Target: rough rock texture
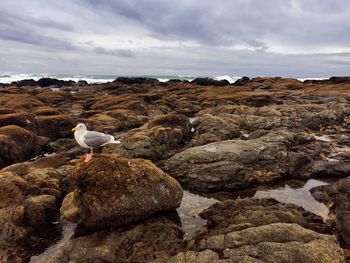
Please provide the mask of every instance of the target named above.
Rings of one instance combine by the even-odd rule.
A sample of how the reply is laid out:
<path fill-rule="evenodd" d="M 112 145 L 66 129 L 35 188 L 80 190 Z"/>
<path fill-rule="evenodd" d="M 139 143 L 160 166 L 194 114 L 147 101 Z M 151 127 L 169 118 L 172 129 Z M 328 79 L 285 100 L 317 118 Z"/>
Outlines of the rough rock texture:
<path fill-rule="evenodd" d="M 216 80 L 209 78 L 197 78 L 191 81 L 191 82 L 199 85 L 206 86 L 208 85 L 213 86 L 225 86 L 230 84 L 229 81 L 225 80 Z"/>
<path fill-rule="evenodd" d="M 201 191 L 206 191 L 222 189 L 240 189 L 254 186 L 259 184 L 270 183 L 287 175 L 289 162 L 288 151 L 290 147 L 294 142 L 295 138 L 295 134 L 285 131 L 273 132 L 254 140 L 231 140 L 212 143 L 201 146 L 189 148 L 175 155 L 163 162 L 161 167 L 172 176 L 173 176 L 189 188 Z"/>
<path fill-rule="evenodd" d="M 320 234 L 331 230 L 322 221 L 320 217 L 294 205 L 280 203 L 272 199 L 248 199 L 226 201 L 214 204 L 200 215 L 208 220 L 208 228 L 189 242 L 186 248 L 167 261 L 172 263 L 183 262 L 241 262 L 245 263 L 280 262 L 344 262 L 344 254 L 333 235 Z"/>
<path fill-rule="evenodd" d="M 183 245 L 182 237 L 183 233 L 179 227 L 166 217 L 160 216 L 151 218 L 139 223 L 109 231 L 97 232 L 91 235 L 75 238 L 70 241 L 54 255 L 51 258 L 47 263 L 89 262 L 164 262 L 163 260 L 175 254 Z"/>
<path fill-rule="evenodd" d="M 103 155 L 95 155 L 91 161 L 87 163 L 81 162 L 72 173 L 72 177 L 75 181 L 76 189 L 65 197 L 61 208 L 61 212 L 64 217 L 72 221 L 77 222 L 88 228 L 94 229 L 98 229 L 125 224 L 145 218 L 155 213 L 176 208 L 180 205 L 182 197 L 182 188 L 176 180 L 166 174 L 149 161 L 138 159 L 130 159 L 119 156 Z"/>
<path fill-rule="evenodd" d="M 15 162 L 25 161 L 26 159 L 34 157 L 40 154 L 49 141 L 45 138 L 38 136 L 31 132 L 25 129 L 18 126 L 12 125 L 8 126 L 2 127 L 0 129 L 0 168 Z"/>
<path fill-rule="evenodd" d="M 248 199 L 229 200 L 215 204 L 201 213 L 201 217 L 208 220 L 208 227 L 212 229 L 218 229 L 227 227 L 231 225 L 248 224 L 255 226 L 263 225 L 280 222 L 283 223 L 295 223 L 312 230 L 322 233 L 330 233 L 332 228 L 324 223 L 322 217 L 319 216 L 307 211 L 300 207 L 292 204 L 283 204 L 273 199 L 254 199 L 246 198 Z"/>
<path fill-rule="evenodd" d="M 166 158 L 175 153 L 176 149 L 183 146 L 190 134 L 190 122 L 186 116 L 178 114 L 170 114 L 156 117 L 146 124 L 141 127 L 131 131 L 122 136 L 122 143 L 117 145 L 109 146 L 105 152 L 112 153 L 117 153 L 129 157 L 137 157 L 150 159 L 154 161 Z"/>
<path fill-rule="evenodd" d="M 218 141 L 227 140 L 240 137 L 241 133 L 238 126 L 235 122 L 230 119 L 231 116 L 227 114 L 223 116 L 217 117 L 210 114 L 205 114 L 198 117 L 193 123 L 193 127 L 191 130 L 193 134 L 193 138 L 189 144 L 189 146 L 196 146 L 203 145 L 209 143 Z"/>
<path fill-rule="evenodd" d="M 345 246 L 350 248 L 350 176 L 345 179 L 340 180 L 334 184 L 323 186 L 319 186 L 311 189 L 312 195 L 318 200 L 325 203 L 331 204 L 333 203 L 332 211 L 335 213 L 335 224 L 338 236 Z"/>
<path fill-rule="evenodd" d="M 202 251 L 208 250 L 217 251 L 221 251 L 224 259 L 236 260 L 243 263 L 250 262 L 295 263 L 300 262 L 321 263 L 319 262 L 332 263 L 340 263 L 344 262 L 344 255 L 342 250 L 338 245 L 335 238 L 332 236 L 321 234 L 304 228 L 297 224 L 275 223 L 272 224 L 230 231 L 225 234 L 215 235 L 198 241 L 196 249 Z"/>
<path fill-rule="evenodd" d="M 55 232 L 54 227 L 50 222 L 53 220 L 54 212 L 57 212 L 56 203 L 61 196 L 61 187 L 63 182 L 67 175 L 67 168 L 61 166 L 67 163 L 65 159 L 58 155 L 50 157 L 44 157 L 33 162 L 17 163 L 0 170 L 0 262 L 27 262 L 28 258 L 33 251 L 42 249 L 50 242 L 48 232 Z"/>
<path fill-rule="evenodd" d="M 146 122 L 147 118 L 145 116 L 136 114 L 136 113 L 130 110 L 122 109 L 113 110 L 101 113 L 97 113 L 88 118 L 88 122 L 93 124 L 96 128 L 95 129 L 96 131 L 105 132 L 111 133 L 112 132 L 120 131 L 133 128 L 138 127 L 142 125 Z"/>

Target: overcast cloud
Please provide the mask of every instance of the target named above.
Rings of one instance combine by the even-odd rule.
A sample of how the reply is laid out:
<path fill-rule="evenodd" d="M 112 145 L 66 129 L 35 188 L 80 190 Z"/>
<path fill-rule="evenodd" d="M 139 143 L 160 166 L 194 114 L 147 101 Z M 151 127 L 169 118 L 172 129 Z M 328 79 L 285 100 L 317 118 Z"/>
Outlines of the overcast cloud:
<path fill-rule="evenodd" d="M 205 76 L 225 75 L 317 77 L 325 77 L 335 75 L 350 75 L 350 6 L 348 0 L 215 0 L 69 0 L 53 1 L 49 0 L 0 0 L 0 73 L 107 74 L 200 75 Z"/>

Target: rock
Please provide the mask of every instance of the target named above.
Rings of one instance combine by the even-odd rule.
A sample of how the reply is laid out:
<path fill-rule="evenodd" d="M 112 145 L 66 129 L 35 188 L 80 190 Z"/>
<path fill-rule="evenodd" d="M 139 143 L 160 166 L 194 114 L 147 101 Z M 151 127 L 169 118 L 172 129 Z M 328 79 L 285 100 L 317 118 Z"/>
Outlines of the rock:
<path fill-rule="evenodd" d="M 38 196 L 31 196 L 26 199 L 24 203 L 25 211 L 25 222 L 29 225 L 35 227 L 42 227 L 46 224 L 48 224 L 50 218 L 52 218 L 56 208 L 56 202 L 55 204 L 56 199 L 54 196 L 50 195 L 40 195 Z"/>
<path fill-rule="evenodd" d="M 36 127 L 36 122 L 33 116 L 30 114 L 24 111 L 15 111 L 13 110 L 6 113 L 5 112 L 0 115 L 0 126 L 14 125 L 19 126 L 26 129 L 31 131 L 35 131 Z"/>
<path fill-rule="evenodd" d="M 228 232 L 226 235 L 217 235 L 204 239 L 198 241 L 198 250 L 210 250 L 222 252 L 224 259 L 237 260 L 242 263 L 249 262 L 264 262 L 293 263 L 302 262 L 319 263 L 323 262 L 328 263 L 345 262 L 343 250 L 339 246 L 333 236 L 321 234 L 315 232 L 304 228 L 296 224 L 276 223 L 272 224 L 254 227 L 250 227 L 242 230 Z"/>
<path fill-rule="evenodd" d="M 304 83 L 307 84 L 345 84 L 350 83 L 350 77 L 344 76 L 346 77 L 332 77 L 328 79 L 320 80 L 314 80 L 312 79 L 308 80 L 304 80 Z"/>
<path fill-rule="evenodd" d="M 132 128 L 138 127 L 142 125 L 147 121 L 147 117 L 137 114 L 131 110 L 119 109 L 120 110 L 105 111 L 107 112 L 99 113 L 95 114 L 89 117 L 88 121 L 93 121 L 96 127 L 94 130 L 102 132 L 109 133 L 125 130 Z"/>
<path fill-rule="evenodd" d="M 192 130 L 194 135 L 189 145 L 190 146 L 197 146 L 202 145 L 213 142 L 232 139 L 240 137 L 241 134 L 238 126 L 235 122 L 231 120 L 229 115 L 227 116 L 223 116 L 217 117 L 210 114 L 206 114 L 198 117 L 193 123 L 193 128 Z"/>
<path fill-rule="evenodd" d="M 37 84 L 37 82 L 35 80 L 31 79 L 23 79 L 25 80 L 14 81 L 16 82 L 11 82 L 11 85 L 14 85 L 19 87 L 26 86 L 36 86 Z"/>
<path fill-rule="evenodd" d="M 323 186 L 319 186 L 312 189 L 311 190 L 312 195 L 318 200 L 327 204 L 333 204 L 331 208 L 335 215 L 335 225 L 337 233 L 341 241 L 346 247 L 350 247 L 350 194 L 350 176 L 333 184 Z"/>
<path fill-rule="evenodd" d="M 198 263 L 211 263 L 226 262 L 226 260 L 220 260 L 219 254 L 211 250 L 205 250 L 200 252 L 191 251 L 181 252 L 176 255 L 168 260 L 167 263 L 181 263 L 185 262 Z"/>
<path fill-rule="evenodd" d="M 305 210 L 301 207 L 291 204 L 284 204 L 272 199 L 264 198 L 262 199 L 246 198 L 245 199 L 229 200 L 216 203 L 209 208 L 201 212 L 200 216 L 203 218 L 208 220 L 207 223 L 209 229 L 213 232 L 217 231 L 220 232 L 220 229 L 241 225 L 244 229 L 247 225 L 256 226 L 266 225 L 274 223 L 295 223 L 312 230 L 322 233 L 331 233 L 331 227 L 323 222 L 322 217 Z"/>
<path fill-rule="evenodd" d="M 113 145 L 104 148 L 105 153 L 117 153 L 129 157 L 147 158 L 154 161 L 166 158 L 175 153 L 178 148 L 184 145 L 190 135 L 190 129 L 191 129 L 189 120 L 186 116 L 178 114 L 170 114 L 166 115 L 158 116 L 139 128 L 130 131 L 124 134 L 121 138 L 121 144 Z"/>
<path fill-rule="evenodd" d="M 179 227 L 166 217 L 162 216 L 150 218 L 142 222 L 119 228 L 115 230 L 98 232 L 91 235 L 74 238 L 67 243 L 66 245 L 59 249 L 57 253 L 50 258 L 47 263 L 89 262 L 162 262 L 171 256 L 177 253 L 183 245 L 182 237 L 183 233 Z"/>
<path fill-rule="evenodd" d="M 23 201 L 24 197 L 23 193 L 27 190 L 28 186 L 27 182 L 24 179 L 12 172 L 2 172 L 4 173 L 0 173 L 0 186 L 1 184 L 0 193 L 0 209 L 19 203 Z"/>
<path fill-rule="evenodd" d="M 42 136 L 49 137 L 47 138 L 54 139 L 64 138 L 72 135 L 71 130 L 73 126 L 74 128 L 74 122 L 71 117 L 61 114 L 59 115 L 41 115 L 37 117 L 38 124 L 39 128 L 38 129 L 38 133 Z"/>
<path fill-rule="evenodd" d="M 88 85 L 88 82 L 84 80 L 79 80 L 77 83 L 78 86 L 84 86 Z"/>
<path fill-rule="evenodd" d="M 345 177 L 349 175 L 350 173 L 350 162 L 348 161 L 327 161 L 321 160 L 314 162 L 314 163 L 311 169 L 311 175 L 314 177 Z"/>
<path fill-rule="evenodd" d="M 186 248 L 170 259 L 168 262 L 239 262 L 246 263 L 281 262 L 345 262 L 343 250 L 339 246 L 334 236 L 323 234 L 332 230 L 323 222 L 322 218 L 297 206 L 289 204 L 284 204 L 272 199 L 255 199 L 247 198 L 239 200 L 229 200 L 215 204 L 201 213 L 201 217 L 208 220 L 208 228 L 197 235 L 194 239 L 190 240 Z"/>
<path fill-rule="evenodd" d="M 118 77 L 114 82 L 126 84 L 130 85 L 135 84 L 151 84 L 158 83 L 160 82 L 156 79 L 152 78 L 134 77 Z"/>
<path fill-rule="evenodd" d="M 237 86 L 242 86 L 248 84 L 250 80 L 249 77 L 244 76 L 243 78 L 242 76 L 242 78 L 235 81 L 232 85 Z"/>
<path fill-rule="evenodd" d="M 47 140 L 42 140 L 37 136 L 33 133 L 25 129 L 18 126 L 12 125 L 7 126 L 0 128 L 0 168 L 10 164 L 14 162 L 18 162 L 26 160 L 35 156 L 39 155 L 48 142 Z"/>
<path fill-rule="evenodd" d="M 55 156 L 40 158 L 33 162 L 17 163 L 0 170 L 0 262 L 29 262 L 30 254 L 34 251 L 38 253 L 51 242 L 50 238 L 54 238 L 58 234 L 55 226 L 51 224 L 53 217 L 57 212 L 56 202 L 61 198 L 61 186 L 64 185 L 64 180 L 67 176 L 67 172 L 62 167 L 58 168 L 53 168 L 60 166 L 65 163 L 62 158 Z"/>
<path fill-rule="evenodd" d="M 120 156 L 102 155 L 95 155 L 91 161 L 87 163 L 82 162 L 77 166 L 73 172 L 72 177 L 75 181 L 76 189 L 71 193 L 65 197 L 61 209 L 61 214 L 69 220 L 79 223 L 87 228 L 94 229 L 106 228 L 112 226 L 119 226 L 145 218 L 158 212 L 174 209 L 179 206 L 182 198 L 182 189 L 176 180 L 167 175 L 153 164 L 148 161 L 140 159 L 128 159 Z"/>
<path fill-rule="evenodd" d="M 52 78 L 42 78 L 37 81 L 38 86 L 44 87 L 53 86 L 71 86 L 75 84 L 75 82 L 71 80 L 66 81 L 62 80 L 60 80 Z"/>
<path fill-rule="evenodd" d="M 203 86 L 223 86 L 230 85 L 230 82 L 226 80 L 216 80 L 209 78 L 196 78 L 190 82 L 196 84 Z"/>
<path fill-rule="evenodd" d="M 272 182 L 280 179 L 287 174 L 289 162 L 288 155 L 288 150 L 294 140 L 294 134 L 284 131 L 273 132 L 254 140 L 230 140 L 217 142 L 195 147 L 189 148 L 160 163 L 161 167 L 172 176 L 188 187 L 200 191 L 226 190 L 231 189 L 238 190 Z"/>

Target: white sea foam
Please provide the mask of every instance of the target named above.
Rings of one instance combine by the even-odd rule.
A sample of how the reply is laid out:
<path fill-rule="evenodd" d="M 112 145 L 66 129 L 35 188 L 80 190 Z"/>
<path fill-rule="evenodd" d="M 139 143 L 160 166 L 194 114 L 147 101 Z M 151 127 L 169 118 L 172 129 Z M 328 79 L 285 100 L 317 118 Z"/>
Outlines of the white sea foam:
<path fill-rule="evenodd" d="M 213 78 L 216 80 L 220 80 L 218 81 L 222 80 L 226 80 L 230 82 L 228 83 L 233 83 L 237 80 L 241 78 L 242 77 L 236 77 L 238 76 L 233 77 L 226 75 L 222 75 L 224 76 L 217 76 Z"/>
<path fill-rule="evenodd" d="M 121 75 L 74 75 L 60 74 L 58 75 L 45 73 L 41 74 L 18 74 L 0 73 L 0 83 L 10 83 L 16 81 L 27 79 L 32 79 L 36 81 L 43 77 L 47 77 L 59 79 L 67 81 L 70 80 L 77 82 L 81 80 L 87 81 L 89 83 L 102 83 L 111 82 Z M 165 82 L 171 79 L 178 79 L 191 81 L 197 77 L 188 75 L 175 75 L 171 76 L 167 75 L 159 76 L 152 75 L 146 76 L 148 75 L 142 75 L 136 76 L 134 77 L 139 77 L 156 78 L 161 82 Z M 219 76 L 215 76 L 211 78 L 218 80 L 226 80 L 233 83 L 242 77 L 236 76 L 223 75 Z M 319 80 L 328 79 L 326 78 L 298 78 L 298 80 L 302 81 L 310 79 Z"/>

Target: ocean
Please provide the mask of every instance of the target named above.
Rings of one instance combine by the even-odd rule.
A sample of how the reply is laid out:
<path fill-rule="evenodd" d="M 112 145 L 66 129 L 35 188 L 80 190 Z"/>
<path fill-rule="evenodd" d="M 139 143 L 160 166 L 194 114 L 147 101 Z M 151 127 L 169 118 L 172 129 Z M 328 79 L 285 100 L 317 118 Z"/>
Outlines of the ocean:
<path fill-rule="evenodd" d="M 59 79 L 64 80 L 72 80 L 76 82 L 80 80 L 84 80 L 90 83 L 103 83 L 110 82 L 114 80 L 118 77 L 124 77 L 127 75 L 80 75 L 58 74 L 57 75 L 51 74 L 2 74 L 0 77 L 0 83 L 10 83 L 14 81 L 17 81 L 25 79 L 30 79 L 39 80 L 40 78 L 47 77 Z M 198 76 L 180 75 L 163 75 L 159 76 L 155 75 L 133 75 L 132 77 L 142 77 L 153 78 L 157 79 L 162 82 L 165 82 L 171 79 L 175 79 L 186 80 L 191 81 Z M 240 76 L 232 76 L 225 75 L 221 76 L 207 76 L 217 80 L 223 80 L 225 79 L 232 83 L 241 78 Z M 324 78 L 299 78 L 300 82 L 307 79 L 326 79 Z"/>

